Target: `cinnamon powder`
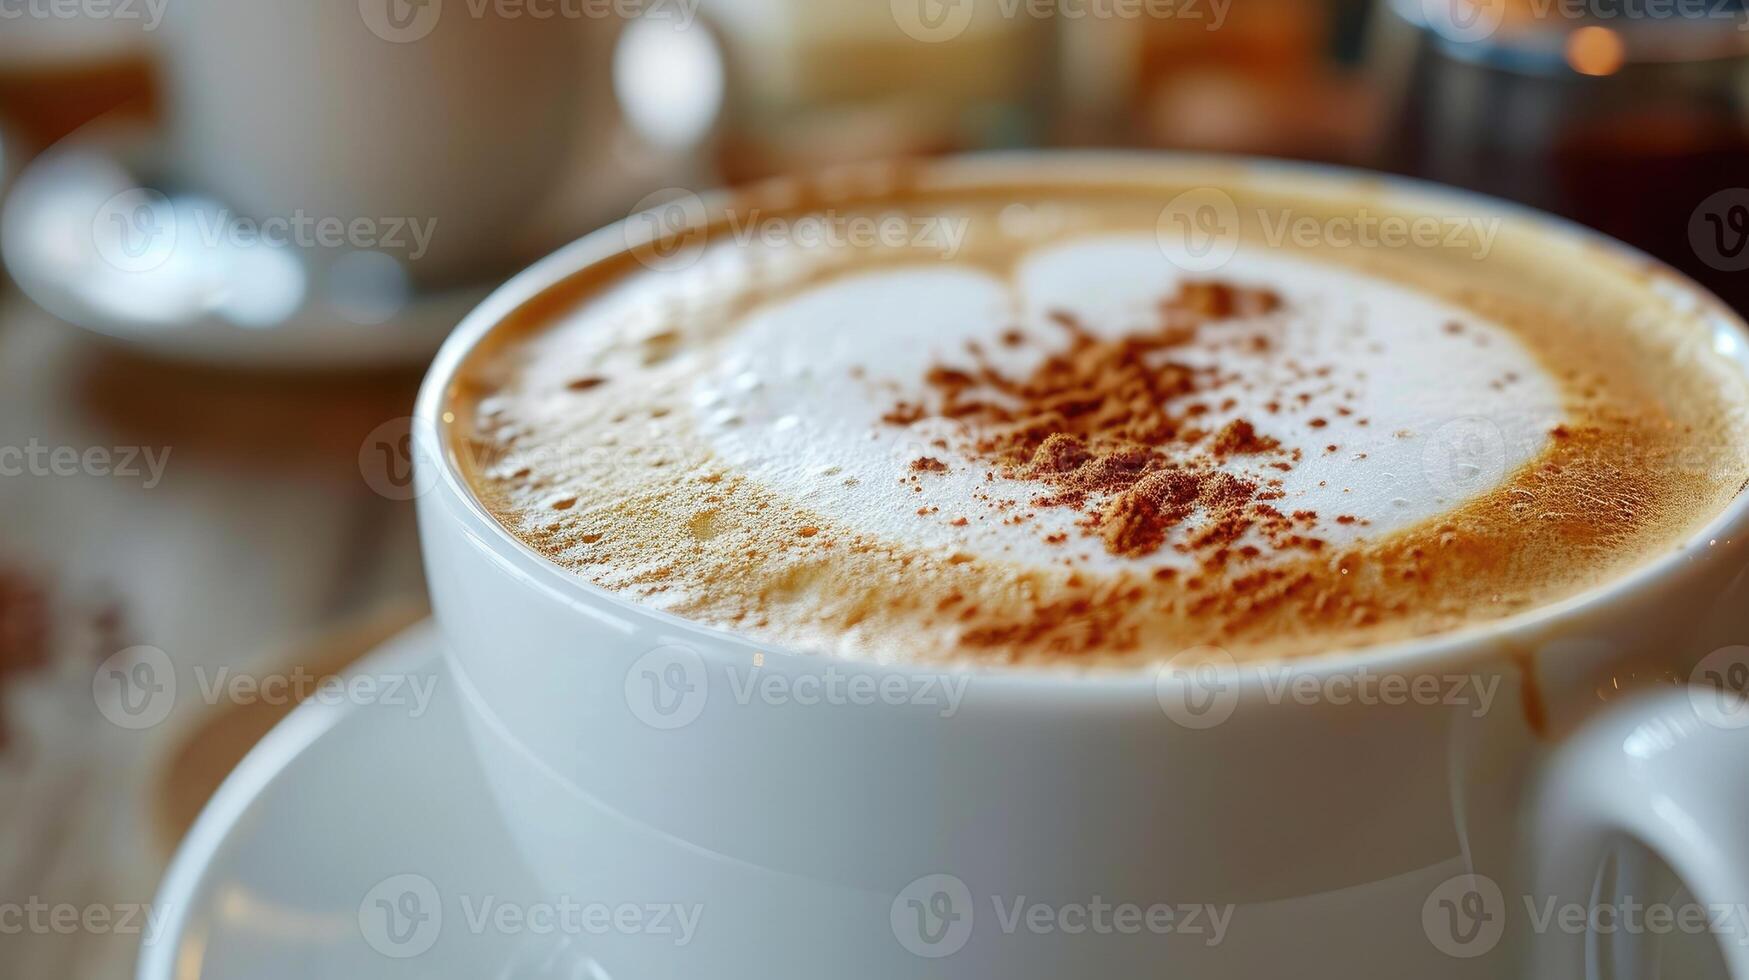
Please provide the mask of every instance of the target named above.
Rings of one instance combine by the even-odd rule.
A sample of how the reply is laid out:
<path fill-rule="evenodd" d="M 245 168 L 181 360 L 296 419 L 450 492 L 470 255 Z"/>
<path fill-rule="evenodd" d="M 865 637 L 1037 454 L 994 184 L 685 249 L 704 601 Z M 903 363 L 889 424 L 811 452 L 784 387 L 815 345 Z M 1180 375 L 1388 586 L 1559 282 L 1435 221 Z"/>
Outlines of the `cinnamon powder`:
<path fill-rule="evenodd" d="M 1250 420 L 1234 419 L 1213 433 L 1196 424 L 1210 410 L 1204 397 L 1222 385 L 1219 372 L 1175 359 L 1173 354 L 1196 340 L 1201 329 L 1228 319 L 1266 315 L 1282 307 L 1274 292 L 1205 280 L 1187 283 L 1160 304 L 1155 325 L 1111 338 L 1090 333 L 1073 315 L 1058 310 L 1049 317 L 1063 331 L 1067 343 L 1024 375 L 1009 375 L 992 364 L 974 344 L 968 348 L 972 364 L 935 364 L 923 376 L 925 395 L 897 402 L 883 417 L 889 424 L 904 425 L 934 416 L 962 423 L 969 436 L 961 451 L 1005 477 L 1041 484 L 1046 490 L 1031 501 L 1033 506 L 1070 508 L 1084 514 L 1077 524 L 1113 554 L 1142 558 L 1164 548 L 1171 530 L 1201 515 L 1190 545 L 1207 562 L 1225 561 L 1217 551 L 1258 527 L 1279 547 L 1309 547 L 1310 538 L 1285 532 L 1291 523 L 1261 501 L 1264 486 L 1223 469 L 1222 464 L 1241 456 L 1274 458 L 1278 469 L 1292 468 L 1278 441 L 1258 433 Z M 914 471 L 933 461 L 917 460 Z"/>

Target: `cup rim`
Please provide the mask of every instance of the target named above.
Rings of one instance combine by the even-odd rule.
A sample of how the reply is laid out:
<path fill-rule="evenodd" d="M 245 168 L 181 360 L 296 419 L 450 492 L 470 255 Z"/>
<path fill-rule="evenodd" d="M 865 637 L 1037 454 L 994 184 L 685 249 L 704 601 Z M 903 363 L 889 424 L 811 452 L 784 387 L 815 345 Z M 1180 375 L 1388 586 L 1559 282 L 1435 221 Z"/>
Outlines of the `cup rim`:
<path fill-rule="evenodd" d="M 1154 689 L 1171 657 L 1089 668 L 1078 664 L 991 666 L 973 661 L 865 661 L 791 648 L 653 608 L 595 585 L 557 566 L 509 531 L 486 510 L 457 465 L 451 429 L 441 419 L 446 395 L 461 365 L 490 332 L 513 313 L 583 270 L 644 245 L 625 231 L 642 212 L 634 212 L 553 252 L 499 286 L 458 324 L 437 352 L 419 388 L 412 419 L 416 440 L 430 440 L 420 456 L 437 461 L 439 482 L 422 492 L 448 492 L 489 536 L 471 535 L 474 544 L 521 566 L 526 582 L 573 608 L 599 616 L 602 606 L 627 619 L 645 621 L 689 639 L 708 663 L 727 650 L 758 649 L 768 667 L 830 663 L 903 674 L 971 673 L 989 681 L 1060 688 L 1066 678 L 1083 691 L 1130 695 L 1139 684 Z M 1236 178 L 1310 178 L 1402 194 L 1423 205 L 1458 204 L 1599 247 L 1645 269 L 1660 289 L 1689 304 L 1710 326 L 1717 350 L 1749 375 L 1749 323 L 1703 285 L 1647 253 L 1584 225 L 1534 208 L 1444 184 L 1353 167 L 1276 158 L 1166 151 L 1053 149 L 996 151 L 942 157 L 915 164 L 929 189 L 979 186 L 1002 180 L 1045 186 L 1056 183 L 1124 185 L 1124 177 L 1159 180 L 1174 170 L 1232 172 Z M 1539 637 L 1554 626 L 1583 617 L 1689 567 L 1696 557 L 1723 553 L 1707 544 L 1749 534 L 1749 491 L 1739 490 L 1724 507 L 1670 550 L 1581 592 L 1510 615 L 1437 633 L 1360 646 L 1338 644 L 1316 654 L 1238 661 L 1238 683 L 1257 683 L 1271 669 L 1321 676 L 1356 672 L 1423 674 L 1447 664 L 1509 649 L 1540 648 Z M 710 215 L 791 179 L 780 177 L 753 187 L 697 194 Z M 843 170 L 862 173 L 891 164 L 860 164 Z"/>

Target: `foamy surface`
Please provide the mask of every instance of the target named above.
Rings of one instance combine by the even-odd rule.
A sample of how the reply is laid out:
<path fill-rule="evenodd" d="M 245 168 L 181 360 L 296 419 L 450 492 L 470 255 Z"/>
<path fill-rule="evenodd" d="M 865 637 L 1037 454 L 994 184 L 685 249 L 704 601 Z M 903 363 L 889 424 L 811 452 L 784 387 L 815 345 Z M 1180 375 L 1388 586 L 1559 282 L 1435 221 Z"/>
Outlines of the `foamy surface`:
<path fill-rule="evenodd" d="M 1034 519 L 1009 523 L 984 498 L 1028 500 L 1038 493 L 1028 480 L 986 477 L 991 468 L 954 452 L 956 423 L 931 417 L 898 429 L 881 421 L 896 397 L 937 363 L 963 361 L 966 343 L 982 343 L 996 360 L 1021 369 L 1050 352 L 1052 312 L 1068 311 L 1095 332 L 1114 333 L 1146 324 L 1180 280 L 1203 278 L 1176 267 L 1152 238 L 1098 237 L 1026 255 L 1010 282 L 977 269 L 906 268 L 844 277 L 757 312 L 723 345 L 720 364 L 693 385 L 691 402 L 699 430 L 724 464 L 787 499 L 803 501 L 837 524 L 933 550 L 1035 565 L 1073 563 L 1094 570 L 1193 563 L 1185 554 L 1129 558 L 1086 547 L 1047 544 L 1056 533 L 1075 535 L 1076 511 L 1033 507 Z M 1303 458 L 1288 471 L 1269 470 L 1270 460 L 1234 460 L 1227 469 L 1284 482 L 1281 507 L 1357 518 L 1323 531 L 1336 545 L 1414 525 L 1499 486 L 1506 476 L 1540 451 L 1563 414 L 1559 385 L 1507 329 L 1378 278 L 1284 257 L 1243 253 L 1222 268 L 1223 280 L 1273 289 L 1283 297 L 1284 311 L 1205 330 L 1210 339 L 1178 354 L 1183 362 L 1218 366 L 1244 376 L 1209 399 L 1208 430 L 1241 417 Z M 919 457 L 940 457 L 948 469 L 919 482 L 901 478 Z M 1012 348 L 996 342 L 1002 331 L 1017 325 L 1040 342 Z M 1267 350 L 1215 344 L 1255 336 L 1269 338 Z"/>
<path fill-rule="evenodd" d="M 1110 664 L 1170 657 L 1186 647 L 1215 644 L 1241 658 L 1300 655 L 1431 633 L 1516 612 L 1598 584 L 1677 544 L 1743 486 L 1743 381 L 1707 351 L 1701 328 L 1629 282 L 1606 288 L 1576 278 L 1565 297 L 1534 277 L 1504 278 L 1545 244 L 1531 228 L 1496 242 L 1497 256 L 1284 246 L 1252 232 L 1216 269 L 1154 233 L 1161 197 L 1050 197 L 1053 223 L 1016 229 L 999 193 L 995 203 L 951 198 L 881 204 L 867 214 L 961 222 L 961 243 L 863 247 L 716 240 L 700 257 L 655 269 L 627 261 L 536 318 L 505 329 L 472 360 L 455 395 L 464 457 L 480 497 L 510 532 L 593 584 L 782 646 L 879 660 Z M 1101 494 L 1065 507 L 1029 466 L 988 453 L 987 423 L 928 411 L 929 372 L 945 367 L 1019 378 L 1065 350 L 1064 323 L 1103 339 L 1151 336 L 1167 298 L 1206 282 L 1269 294 L 1274 308 L 1209 318 L 1152 356 L 1204 379 L 1174 407 L 1187 430 L 1152 451 L 1150 466 L 1230 473 L 1255 491 L 1242 505 L 1277 515 L 1208 546 L 1209 526 L 1231 512 L 1196 503 L 1148 548 L 1116 549 L 1100 533 Z M 1242 419 L 1269 451 L 1218 453 L 1214 435 Z"/>

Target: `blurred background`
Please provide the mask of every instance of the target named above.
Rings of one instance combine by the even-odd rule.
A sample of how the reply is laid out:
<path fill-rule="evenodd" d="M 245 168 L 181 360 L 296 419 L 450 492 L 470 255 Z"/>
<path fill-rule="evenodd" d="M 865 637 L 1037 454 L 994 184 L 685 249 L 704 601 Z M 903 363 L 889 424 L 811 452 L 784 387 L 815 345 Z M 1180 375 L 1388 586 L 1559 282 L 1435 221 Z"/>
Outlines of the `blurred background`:
<path fill-rule="evenodd" d="M 553 248 L 678 188 L 699 190 L 842 162 L 1032 146 L 1109 147 L 1261 155 L 1373 168 L 1481 190 L 1570 217 L 1644 248 L 1749 310 L 1749 10 L 1734 0 L 468 0 L 0 0 L 0 670 L 0 902 L 146 903 L 176 842 L 215 784 L 289 705 L 179 702 L 146 725 L 106 710 L 93 678 L 146 656 L 247 670 L 335 670 L 423 615 L 424 592 L 412 522 L 405 419 L 423 365 L 449 328 L 498 281 Z M 26 977 L 129 977 L 137 935 L 0 934 L 0 975 Z"/>

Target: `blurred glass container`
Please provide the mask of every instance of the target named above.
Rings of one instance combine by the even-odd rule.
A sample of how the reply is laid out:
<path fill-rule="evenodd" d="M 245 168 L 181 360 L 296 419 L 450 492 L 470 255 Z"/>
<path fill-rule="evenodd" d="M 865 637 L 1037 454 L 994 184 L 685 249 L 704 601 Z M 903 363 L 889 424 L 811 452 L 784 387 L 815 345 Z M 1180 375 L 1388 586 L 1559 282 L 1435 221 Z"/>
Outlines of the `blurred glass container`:
<path fill-rule="evenodd" d="M 1749 181 L 1749 143 L 1744 101 L 1749 95 L 1749 14 L 1740 0 L 1672 0 L 1668 3 L 1637 3 L 1620 0 L 1394 0 L 1379 10 L 1371 55 L 1378 86 L 1393 97 L 1379 163 L 1391 169 L 1512 199 L 1572 218 L 1644 249 L 1706 283 L 1739 309 L 1749 309 L 1749 286 L 1739 274 L 1749 262 L 1749 191 L 1732 192 Z"/>
<path fill-rule="evenodd" d="M 1376 125 L 1372 97 L 1353 70 L 1367 0 L 1248 0 L 1243 4 L 1206 0 L 1153 4 L 1089 0 L 1081 17 L 1061 16 L 1065 87 L 1063 139 L 1079 143 L 1122 143 L 1203 151 L 1351 161 Z"/>
<path fill-rule="evenodd" d="M 701 15 L 713 26 L 723 48 L 724 97 L 717 152 L 719 168 L 730 182 L 877 157 L 903 156 L 1033 144 L 1041 138 L 1056 74 L 1051 20 L 1034 16 L 1030 5 L 1006 0 L 860 0 L 854 3 L 824 3 L 819 0 L 702 0 Z"/>

